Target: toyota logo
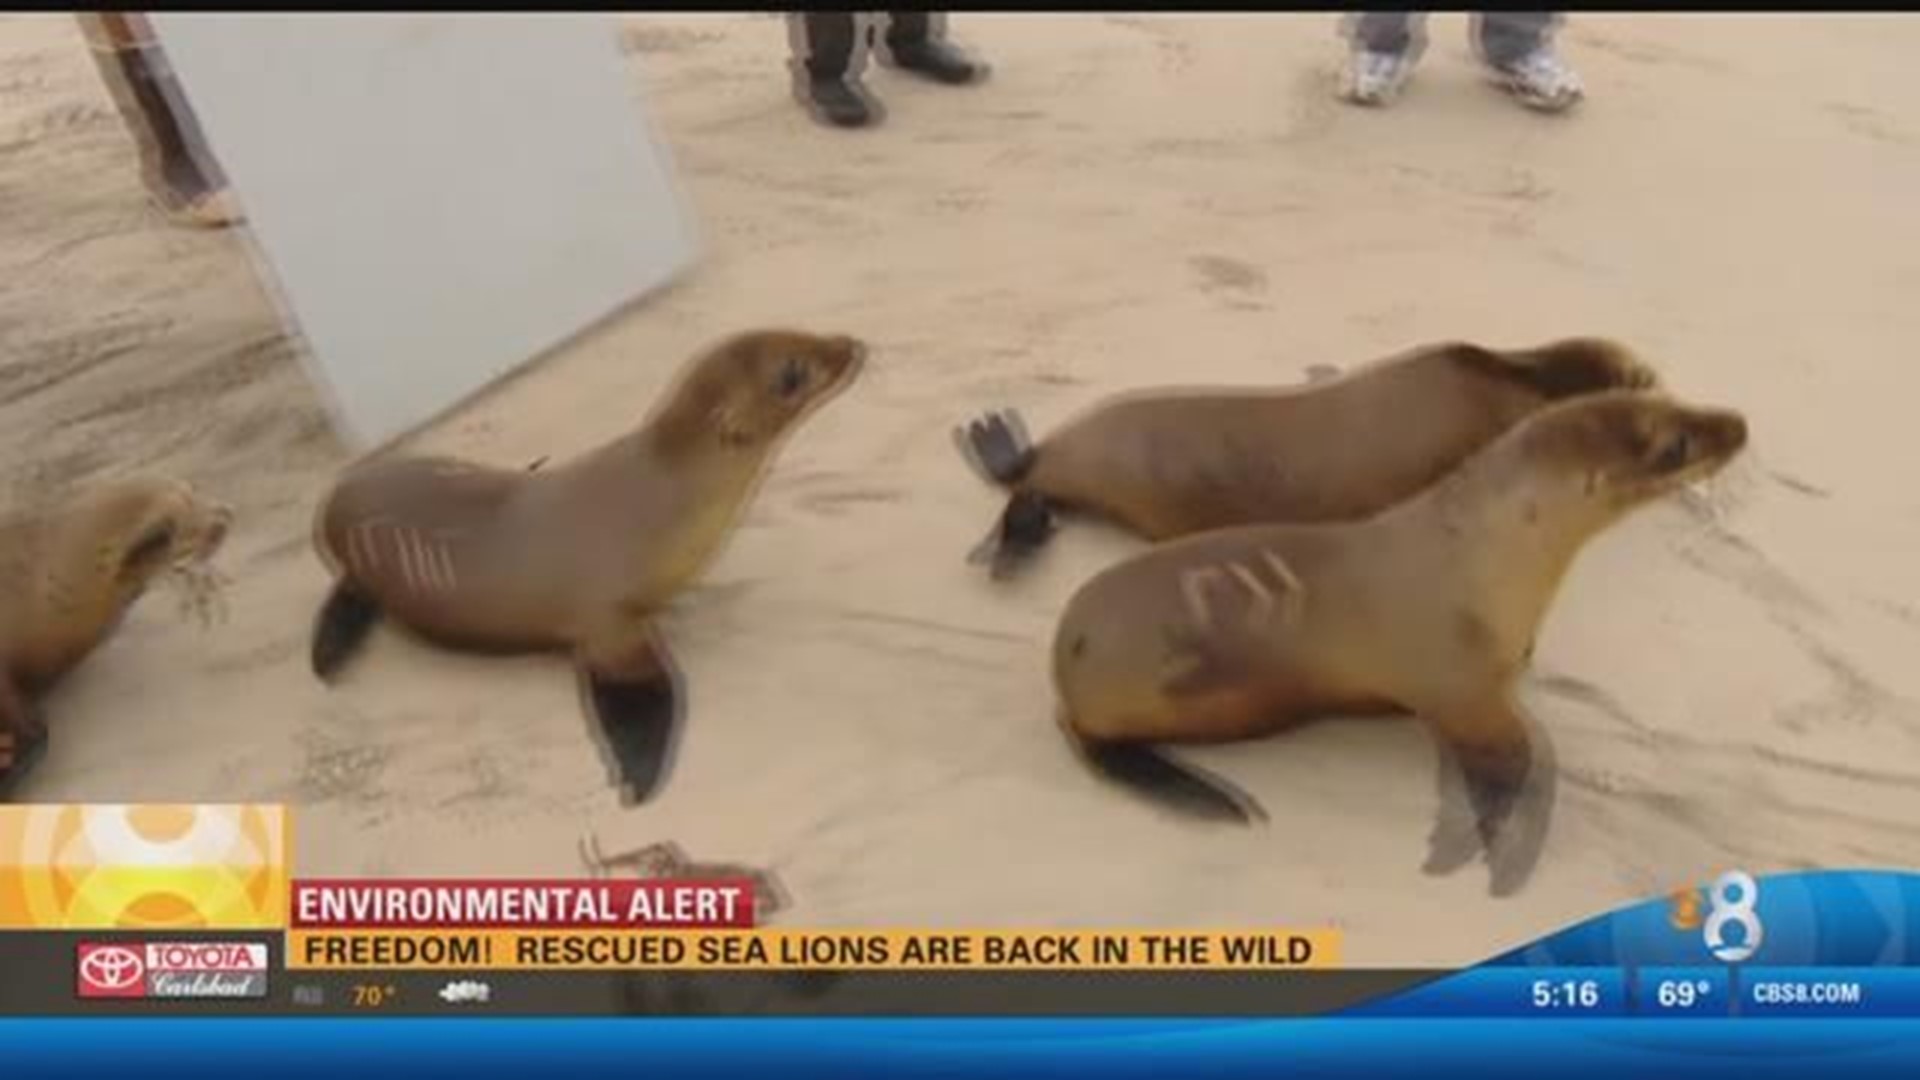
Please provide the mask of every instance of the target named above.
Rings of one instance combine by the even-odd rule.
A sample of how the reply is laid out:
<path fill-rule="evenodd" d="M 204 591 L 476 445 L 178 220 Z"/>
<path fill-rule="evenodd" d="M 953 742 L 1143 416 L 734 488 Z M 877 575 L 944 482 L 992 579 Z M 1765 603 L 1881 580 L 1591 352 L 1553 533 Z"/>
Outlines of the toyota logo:
<path fill-rule="evenodd" d="M 105 946 L 92 951 L 80 960 L 80 974 L 86 982 L 101 990 L 114 991 L 127 989 L 137 984 L 144 975 L 144 962 L 140 954 L 128 948 L 117 946 Z"/>

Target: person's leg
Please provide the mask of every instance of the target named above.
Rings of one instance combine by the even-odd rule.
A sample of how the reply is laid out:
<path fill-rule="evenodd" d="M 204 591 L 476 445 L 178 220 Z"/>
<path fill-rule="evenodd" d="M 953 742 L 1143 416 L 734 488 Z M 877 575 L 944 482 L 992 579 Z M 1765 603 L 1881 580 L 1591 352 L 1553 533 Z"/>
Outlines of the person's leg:
<path fill-rule="evenodd" d="M 884 41 L 884 59 L 901 69 L 945 84 L 961 85 L 978 81 L 986 72 L 986 68 L 948 40 L 946 32 L 946 16 L 945 12 L 895 11 L 889 13 Z"/>
<path fill-rule="evenodd" d="M 78 16 L 97 68 L 140 154 L 144 182 L 155 200 L 172 216 L 187 223 L 215 227 L 231 224 L 239 218 L 226 197 L 226 181 L 206 147 L 203 137 L 156 43 L 136 15 L 82 13 Z"/>
<path fill-rule="evenodd" d="M 860 78 L 866 63 L 868 26 L 857 12 L 788 12 L 787 16 L 796 96 L 817 117 L 838 126 L 854 127 L 865 125 L 875 118 L 875 104 L 861 86 Z"/>
<path fill-rule="evenodd" d="M 1561 20 L 1556 12 L 1500 12 L 1476 13 L 1473 22 L 1473 42 L 1480 59 L 1490 68 L 1499 84 L 1526 105 L 1547 111 L 1560 111 L 1578 102 L 1585 93 L 1577 75 L 1559 56 L 1553 40 Z"/>
<path fill-rule="evenodd" d="M 1353 103 L 1369 105 L 1387 104 L 1397 96 L 1411 75 L 1425 47 L 1425 13 L 1400 11 L 1368 11 L 1351 13 L 1342 20 L 1342 32 L 1351 44 L 1352 52 L 1343 83 L 1343 95 Z"/>

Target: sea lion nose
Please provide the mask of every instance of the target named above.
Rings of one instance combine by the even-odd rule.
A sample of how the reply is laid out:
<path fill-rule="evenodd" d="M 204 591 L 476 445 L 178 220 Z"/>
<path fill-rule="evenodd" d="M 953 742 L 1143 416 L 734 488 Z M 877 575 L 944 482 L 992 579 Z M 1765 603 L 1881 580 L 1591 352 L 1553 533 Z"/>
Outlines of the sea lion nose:
<path fill-rule="evenodd" d="M 1730 450 L 1738 450 L 1746 446 L 1749 436 L 1748 424 L 1744 415 L 1736 412 L 1729 412 L 1723 418 L 1721 425 L 1721 437 Z"/>

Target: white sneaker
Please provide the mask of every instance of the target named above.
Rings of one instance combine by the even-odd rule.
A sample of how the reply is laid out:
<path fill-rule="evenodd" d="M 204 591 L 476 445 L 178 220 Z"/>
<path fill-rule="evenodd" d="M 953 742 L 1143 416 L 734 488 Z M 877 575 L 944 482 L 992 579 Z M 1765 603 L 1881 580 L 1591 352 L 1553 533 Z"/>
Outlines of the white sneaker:
<path fill-rule="evenodd" d="M 1492 65 L 1492 76 L 1498 84 L 1528 107 L 1549 112 L 1557 112 L 1570 107 L 1583 98 L 1584 88 L 1577 74 L 1551 49 L 1540 49 L 1511 65 Z"/>
<path fill-rule="evenodd" d="M 1352 103 L 1373 106 L 1388 104 L 1399 94 L 1413 72 L 1413 61 L 1405 54 L 1356 49 L 1352 54 L 1343 85 L 1343 96 Z"/>

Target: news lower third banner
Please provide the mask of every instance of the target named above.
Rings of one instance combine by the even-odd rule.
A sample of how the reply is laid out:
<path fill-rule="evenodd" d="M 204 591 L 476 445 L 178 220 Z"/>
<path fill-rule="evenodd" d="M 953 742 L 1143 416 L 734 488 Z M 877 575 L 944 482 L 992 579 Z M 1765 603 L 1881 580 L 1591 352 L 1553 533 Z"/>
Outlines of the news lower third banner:
<path fill-rule="evenodd" d="M 271 805 L 0 805 L 0 930 L 282 930 L 287 924 L 290 875 L 290 820 L 285 808 Z"/>
<path fill-rule="evenodd" d="M 727 931 L 421 930 L 290 931 L 285 965 L 291 970 L 437 970 L 948 971 L 1270 971 L 1336 967 L 1339 941 L 1335 931 L 1245 931 L 788 930 L 760 929 Z"/>
<path fill-rule="evenodd" d="M 1459 972 L 1345 968 L 1339 931 L 1309 926 L 1226 929 L 868 928 L 828 929 L 763 925 L 754 879 L 589 876 L 569 879 L 427 880 L 295 879 L 288 812 L 280 806 L 0 806 L 0 1014 L 43 1015 L 323 1014 L 930 1016 L 1289 1016 L 1613 1019 L 1862 1018 L 1920 1020 L 1920 875 L 1883 872 L 1818 872 L 1754 876 L 1735 869 L 1588 920 Z"/>

